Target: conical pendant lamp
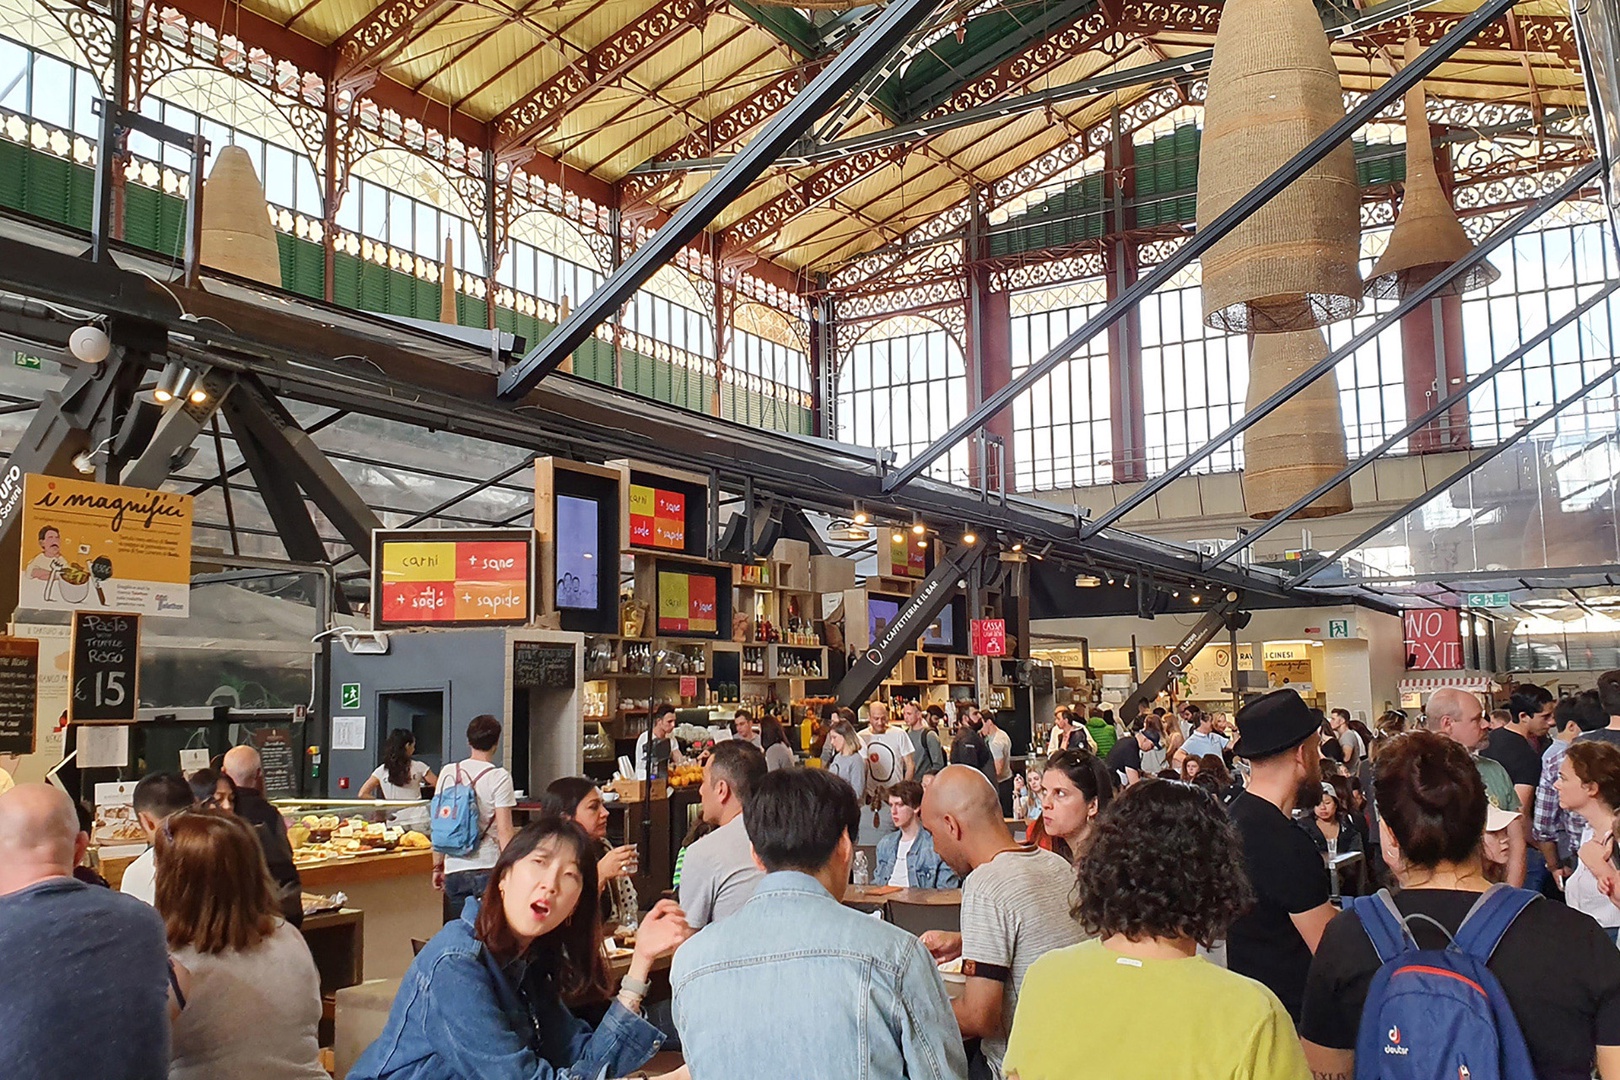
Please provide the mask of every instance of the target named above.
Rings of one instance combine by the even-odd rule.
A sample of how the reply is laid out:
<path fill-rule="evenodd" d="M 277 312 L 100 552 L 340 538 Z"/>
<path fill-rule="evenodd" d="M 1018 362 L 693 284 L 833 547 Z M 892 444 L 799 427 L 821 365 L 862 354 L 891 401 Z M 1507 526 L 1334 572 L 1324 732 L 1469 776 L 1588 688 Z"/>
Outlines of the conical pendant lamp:
<path fill-rule="evenodd" d="M 569 295 L 565 293 L 561 298 L 558 308 L 558 320 L 559 324 L 567 320 L 571 312 L 571 304 Z M 574 372 L 574 354 L 570 353 L 558 365 L 559 370 L 569 373 Z"/>
<path fill-rule="evenodd" d="M 1223 7 L 1208 84 L 1198 179 L 1197 218 L 1206 226 L 1344 116 L 1341 83 L 1318 12 L 1311 0 L 1227 0 Z M 1352 148 L 1348 140 L 1211 248 L 1202 257 L 1203 320 L 1212 328 L 1260 334 L 1305 330 L 1354 315 L 1364 303 L 1359 267 L 1359 194 Z"/>
<path fill-rule="evenodd" d="M 458 325 L 455 284 L 455 265 L 453 255 L 453 239 L 447 234 L 444 243 L 444 258 L 441 270 L 441 307 L 439 321 L 445 324 Z"/>
<path fill-rule="evenodd" d="M 1242 487 L 1249 516 L 1260 519 L 1271 518 L 1342 470 L 1348 462 L 1337 378 L 1331 370 L 1293 396 L 1245 433 Z M 1328 345 L 1319 329 L 1257 336 L 1253 339 L 1246 407 L 1251 410 L 1328 354 Z M 1338 485 L 1294 515 L 1305 519 L 1346 513 L 1353 508 L 1348 481 Z"/>
<path fill-rule="evenodd" d="M 1475 246 L 1466 233 L 1439 182 L 1425 105 L 1425 93 L 1421 82 L 1408 91 L 1405 101 L 1407 135 L 1404 197 L 1386 248 L 1365 285 L 1368 297 L 1400 299 L 1431 281 L 1450 265 L 1473 251 Z M 1457 295 L 1491 284 L 1501 273 L 1485 261 L 1447 284 L 1438 295 Z M 1421 51 L 1415 38 L 1407 39 L 1404 62 L 1411 64 Z"/>
<path fill-rule="evenodd" d="M 209 267 L 279 288 L 282 284 L 280 257 L 275 232 L 270 222 L 264 192 L 249 155 L 241 146 L 227 145 L 220 149 L 203 188 L 199 243 L 201 263 Z"/>

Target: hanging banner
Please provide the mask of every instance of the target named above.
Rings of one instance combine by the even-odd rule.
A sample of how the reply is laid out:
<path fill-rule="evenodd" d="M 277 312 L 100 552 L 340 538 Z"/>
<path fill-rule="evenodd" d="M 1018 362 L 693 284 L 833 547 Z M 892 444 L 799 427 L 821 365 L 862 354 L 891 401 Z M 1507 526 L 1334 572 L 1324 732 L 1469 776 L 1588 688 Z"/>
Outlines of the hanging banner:
<path fill-rule="evenodd" d="M 191 496 L 31 473 L 24 480 L 19 606 L 27 610 L 99 610 L 183 618 L 189 615 L 193 504 Z"/>

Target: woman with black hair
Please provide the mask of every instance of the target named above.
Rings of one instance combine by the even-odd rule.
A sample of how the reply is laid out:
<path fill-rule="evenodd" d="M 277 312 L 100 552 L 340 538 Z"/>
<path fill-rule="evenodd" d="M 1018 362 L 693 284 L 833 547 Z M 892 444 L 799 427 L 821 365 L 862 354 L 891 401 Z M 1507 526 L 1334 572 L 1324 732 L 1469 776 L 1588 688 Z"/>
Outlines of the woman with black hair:
<path fill-rule="evenodd" d="M 1087 751 L 1062 750 L 1048 758 L 1041 779 L 1041 814 L 1032 830 L 1032 841 L 1038 846 L 1055 852 L 1073 861 L 1077 856 L 1100 811 L 1106 809 L 1114 794 L 1113 778 L 1099 757 Z"/>
<path fill-rule="evenodd" d="M 191 788 L 195 802 L 201 807 L 220 810 L 229 813 L 234 812 L 235 784 L 228 773 L 211 769 L 200 769 L 186 778 Z"/>
<path fill-rule="evenodd" d="M 780 720 L 776 715 L 768 713 L 761 717 L 759 724 L 761 740 L 761 747 L 764 751 L 769 771 L 793 766 L 797 761 Z"/>
<path fill-rule="evenodd" d="M 616 998 L 595 1031 L 569 1013 L 563 998 L 605 988 L 596 906 L 587 901 L 597 890 L 594 845 L 574 821 L 548 815 L 520 830 L 501 852 L 483 896 L 430 940 L 408 969 L 381 1036 L 363 1053 L 348 1074 L 349 1080 L 415 1080 L 428 1077 L 491 1080 L 580 1080 L 624 1076 L 649 1060 L 663 1042 L 663 1035 L 639 1014 L 654 960 L 670 953 L 692 934 L 683 914 L 672 901 L 661 901 L 641 924 L 629 971 Z"/>
<path fill-rule="evenodd" d="M 416 743 L 414 734 L 409 729 L 394 729 L 386 737 L 382 752 L 382 763 L 365 781 L 358 793 L 359 799 L 378 798 L 390 800 L 420 800 L 422 785 L 437 787 L 437 777 L 425 762 L 416 761 L 413 756 Z"/>
<path fill-rule="evenodd" d="M 593 780 L 583 777 L 563 777 L 552 782 L 541 797 L 542 805 L 546 813 L 569 819 L 579 825 L 598 850 L 597 871 L 602 920 L 612 929 L 633 929 L 637 925 L 639 908 L 638 898 L 631 880 L 638 863 L 636 844 L 629 844 L 613 847 L 607 839 L 607 828 L 610 816 L 600 790 Z"/>
<path fill-rule="evenodd" d="M 1045 953 L 1024 977 L 1004 1065 L 1005 1074 L 1018 1080 L 1062 1080 L 1083 1075 L 1128 1080 L 1244 1078 L 1248 1080 L 1304 1080 L 1309 1075 L 1289 1014 L 1264 985 L 1211 964 L 1196 952 L 1224 938 L 1230 925 L 1254 900 L 1243 866 L 1241 840 L 1218 803 L 1193 785 L 1148 779 L 1129 787 L 1098 818 L 1077 863 L 1077 901 L 1072 914 L 1096 940 Z M 1120 1038 L 1120 1017 L 1153 1017 L 1171 1000 L 1203 1003 L 1145 1038 Z M 1105 1009 L 1075 1008 L 1076 987 L 1084 987 L 1087 1000 L 1108 1003 Z"/>

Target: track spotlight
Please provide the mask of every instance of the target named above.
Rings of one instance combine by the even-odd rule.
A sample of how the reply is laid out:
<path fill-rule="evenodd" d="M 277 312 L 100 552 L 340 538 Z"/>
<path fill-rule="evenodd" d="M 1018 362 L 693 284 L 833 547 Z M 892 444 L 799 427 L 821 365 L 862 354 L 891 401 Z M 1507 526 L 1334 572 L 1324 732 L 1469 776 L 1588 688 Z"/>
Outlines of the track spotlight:
<path fill-rule="evenodd" d="M 928 546 L 928 541 L 925 537 L 917 540 L 915 545 L 920 549 L 926 549 Z"/>
<path fill-rule="evenodd" d="M 895 543 L 902 543 L 905 539 L 905 534 L 900 529 L 895 529 L 892 535 L 892 541 Z"/>
<path fill-rule="evenodd" d="M 1191 603 L 1195 605 L 1201 604 L 1201 595 L 1196 593 L 1191 596 Z"/>
<path fill-rule="evenodd" d="M 977 540 L 976 534 L 970 529 L 963 533 L 962 538 L 962 544 L 970 546 L 976 544 Z"/>
<path fill-rule="evenodd" d="M 864 526 L 870 522 L 870 517 L 863 507 L 860 503 L 856 503 L 853 516 L 851 520 L 854 524 Z"/>
<path fill-rule="evenodd" d="M 166 404 L 177 398 L 183 398 L 188 396 L 196 379 L 196 373 L 192 370 L 176 360 L 170 360 L 164 366 L 152 395 L 154 400 L 161 404 Z"/>
<path fill-rule="evenodd" d="M 1024 546 L 1022 542 L 1017 542 L 1012 545 L 1011 550 L 1014 552 L 1021 552 L 1024 550 Z"/>
<path fill-rule="evenodd" d="M 205 403 L 209 400 L 209 395 L 202 382 L 199 379 L 191 389 L 188 395 L 188 401 L 195 405 L 201 405 Z"/>

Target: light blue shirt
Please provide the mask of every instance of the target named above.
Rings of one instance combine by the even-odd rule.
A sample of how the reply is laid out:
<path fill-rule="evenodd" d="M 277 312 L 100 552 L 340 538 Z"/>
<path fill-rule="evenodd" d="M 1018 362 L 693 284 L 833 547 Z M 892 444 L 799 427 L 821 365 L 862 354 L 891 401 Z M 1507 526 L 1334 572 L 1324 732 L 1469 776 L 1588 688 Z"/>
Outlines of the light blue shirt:
<path fill-rule="evenodd" d="M 1188 757 L 1200 757 L 1211 753 L 1221 755 L 1227 744 L 1227 739 L 1214 730 L 1206 734 L 1195 732 L 1186 739 L 1182 748 Z"/>
<path fill-rule="evenodd" d="M 693 936 L 676 952 L 671 971 L 675 1019 L 692 1080 L 966 1080 L 967 1069 L 962 1040 L 938 968 L 916 937 L 890 924 L 841 905 L 813 877 L 784 870 L 765 876 L 741 911 Z M 797 1022 L 782 1012 L 738 1005 L 784 1000 L 803 1003 L 815 1022 Z"/>

